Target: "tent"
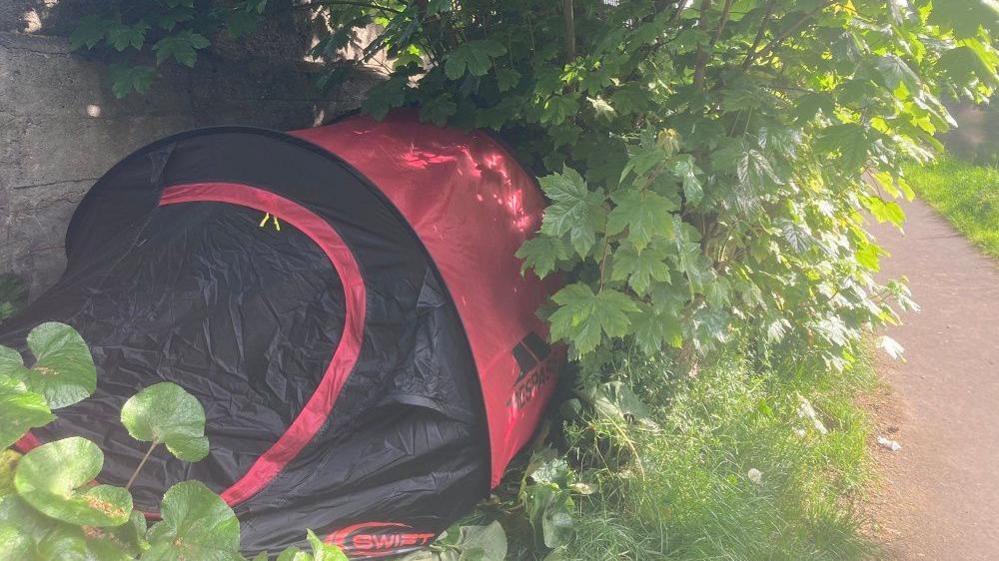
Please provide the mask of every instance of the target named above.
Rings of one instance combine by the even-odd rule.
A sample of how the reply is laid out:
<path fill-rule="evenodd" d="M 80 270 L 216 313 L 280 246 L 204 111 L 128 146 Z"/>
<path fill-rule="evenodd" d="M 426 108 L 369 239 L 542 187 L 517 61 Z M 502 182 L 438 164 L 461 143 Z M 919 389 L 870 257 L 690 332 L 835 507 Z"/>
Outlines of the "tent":
<path fill-rule="evenodd" d="M 547 331 L 535 312 L 555 287 L 521 271 L 513 252 L 538 228 L 544 201 L 534 182 L 503 147 L 486 134 L 434 127 L 403 111 L 380 122 L 356 115 L 327 126 L 288 134 L 239 126 L 195 130 L 160 140 L 125 158 L 96 183 L 73 215 L 66 238 L 67 268 L 60 281 L 21 313 L 0 326 L 0 344 L 24 349 L 27 331 L 43 321 L 62 321 L 75 327 L 90 344 L 99 371 L 97 392 L 89 399 L 59 411 L 59 420 L 23 439 L 21 447 L 77 434 L 97 442 L 108 457 L 100 481 L 123 486 L 146 451 L 118 421 L 121 404 L 140 389 L 161 381 L 177 382 L 205 406 L 211 450 L 205 461 L 187 465 L 157 448 L 132 488 L 136 506 L 153 518 L 164 489 L 182 480 L 199 479 L 221 495 L 241 518 L 243 549 L 251 554 L 302 542 L 309 527 L 357 557 L 378 557 L 410 550 L 428 542 L 497 486 L 510 459 L 529 439 L 553 387 L 565 351 L 546 343 Z"/>

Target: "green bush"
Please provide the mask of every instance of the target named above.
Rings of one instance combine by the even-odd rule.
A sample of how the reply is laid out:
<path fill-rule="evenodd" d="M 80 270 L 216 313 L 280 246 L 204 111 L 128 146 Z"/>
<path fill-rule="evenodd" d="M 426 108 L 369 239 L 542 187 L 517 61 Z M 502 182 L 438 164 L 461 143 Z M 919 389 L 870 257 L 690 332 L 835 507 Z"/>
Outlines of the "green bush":
<path fill-rule="evenodd" d="M 869 325 L 895 321 L 889 301 L 905 294 L 898 285 L 878 285 L 872 277 L 882 251 L 864 230 L 864 212 L 899 225 L 905 216 L 893 198 L 912 195 L 901 167 L 908 160 L 926 161 L 940 145 L 934 137 L 953 123 L 938 95 L 984 100 L 996 83 L 997 54 L 990 35 L 999 30 L 999 11 L 994 2 L 909 0 L 566 0 L 562 2 L 515 0 L 321 1 L 310 4 L 311 14 L 329 21 L 335 31 L 318 41 L 311 54 L 332 59 L 357 27 L 378 23 L 382 31 L 366 50 L 368 56 L 384 51 L 396 58 L 390 78 L 370 90 L 363 109 L 379 118 L 395 107 L 417 105 L 425 122 L 496 129 L 541 177 L 541 185 L 550 201 L 540 233 L 518 252 L 526 267 L 543 276 L 562 270 L 567 281 L 547 312 L 554 337 L 568 343 L 590 387 L 613 374 L 606 369 L 616 349 L 637 347 L 649 356 L 676 347 L 689 365 L 741 332 L 778 342 L 789 338 L 823 356 L 831 367 L 844 368 L 844 349 Z M 154 53 L 157 65 L 173 61 L 190 67 L 218 33 L 244 37 L 261 18 L 292 8 L 290 1 L 195 2 L 191 0 L 112 1 L 77 26 L 72 44 L 114 54 L 114 89 L 120 94 L 148 88 L 156 68 L 128 65 L 145 50 Z M 335 84 L 346 65 L 332 62 L 320 83 Z M 869 170 L 880 186 L 861 178 Z"/>

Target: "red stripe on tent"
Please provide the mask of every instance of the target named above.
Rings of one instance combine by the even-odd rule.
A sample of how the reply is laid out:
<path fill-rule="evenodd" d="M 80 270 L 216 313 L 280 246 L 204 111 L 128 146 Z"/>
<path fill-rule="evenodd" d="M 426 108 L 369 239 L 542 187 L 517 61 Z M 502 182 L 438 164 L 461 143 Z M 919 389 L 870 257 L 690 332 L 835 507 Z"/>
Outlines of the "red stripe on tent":
<path fill-rule="evenodd" d="M 282 470 L 313 438 L 325 423 L 342 389 L 358 358 L 363 337 L 366 308 L 366 294 L 364 282 L 358 265 L 346 244 L 329 223 L 301 205 L 265 190 L 234 183 L 195 183 L 167 187 L 163 193 L 159 205 L 193 202 L 217 202 L 233 204 L 267 212 L 303 232 L 319 246 L 332 263 L 343 284 L 346 311 L 343 334 L 320 383 L 306 405 L 279 440 L 261 455 L 243 477 L 220 495 L 231 506 L 241 503 L 266 487 Z"/>

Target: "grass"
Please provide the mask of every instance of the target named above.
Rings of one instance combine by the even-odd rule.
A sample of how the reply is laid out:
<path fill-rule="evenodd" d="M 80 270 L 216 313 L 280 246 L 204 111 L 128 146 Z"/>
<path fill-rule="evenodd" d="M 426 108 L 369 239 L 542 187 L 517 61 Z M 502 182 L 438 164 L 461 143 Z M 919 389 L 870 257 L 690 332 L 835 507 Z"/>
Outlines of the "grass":
<path fill-rule="evenodd" d="M 994 257 L 999 257 L 999 168 L 974 165 L 952 157 L 946 157 L 928 166 L 911 166 L 906 172 L 910 184 L 919 195 L 948 219 L 959 231 Z"/>
<path fill-rule="evenodd" d="M 726 359 L 702 370 L 696 378 L 672 379 L 663 391 L 662 382 L 670 366 L 665 363 L 646 363 L 631 367 L 628 374 L 635 388 L 656 388 L 655 394 L 670 393 L 668 400 L 652 415 L 658 428 L 640 431 L 636 443 L 646 474 L 603 472 L 599 493 L 578 503 L 576 538 L 562 558 L 598 561 L 620 560 L 787 561 L 858 560 L 876 558 L 876 548 L 861 536 L 861 521 L 853 503 L 868 478 L 868 419 L 855 403 L 857 396 L 874 388 L 876 376 L 866 359 L 846 373 L 817 373 L 813 369 L 785 364 L 753 367 L 748 360 Z M 807 399 L 826 432 L 800 413 Z M 750 469 L 761 473 L 758 483 L 751 480 Z"/>

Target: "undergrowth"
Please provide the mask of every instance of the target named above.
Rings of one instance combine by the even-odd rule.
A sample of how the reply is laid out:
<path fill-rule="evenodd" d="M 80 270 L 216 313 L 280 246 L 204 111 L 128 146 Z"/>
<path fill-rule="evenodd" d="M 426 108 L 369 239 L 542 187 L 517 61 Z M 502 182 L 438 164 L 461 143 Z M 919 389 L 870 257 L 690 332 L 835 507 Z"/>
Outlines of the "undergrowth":
<path fill-rule="evenodd" d="M 919 196 L 944 215 L 957 229 L 992 256 L 999 257 L 999 168 L 977 165 L 952 157 L 944 157 L 933 164 L 924 166 L 912 165 L 907 171 L 910 183 Z"/>
<path fill-rule="evenodd" d="M 750 561 L 853 560 L 874 558 L 876 550 L 860 533 L 861 520 L 854 503 L 868 477 L 866 445 L 870 424 L 855 403 L 857 395 L 873 388 L 875 377 L 864 352 L 855 365 L 841 373 L 831 373 L 785 360 L 726 357 L 702 368 L 694 377 L 675 375 L 676 367 L 666 358 L 624 363 L 622 373 L 644 402 L 658 405 L 632 419 L 625 434 L 616 423 L 596 416 L 586 422 L 569 422 L 565 434 L 571 464 L 585 493 L 574 496 L 573 537 L 549 559 L 589 561 L 712 560 Z M 511 558 L 535 559 L 531 544 L 511 535 Z M 631 442 L 621 444 L 624 433 Z"/>

